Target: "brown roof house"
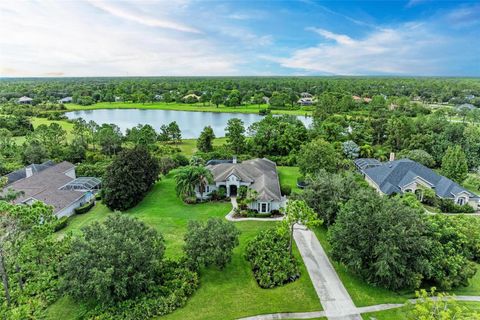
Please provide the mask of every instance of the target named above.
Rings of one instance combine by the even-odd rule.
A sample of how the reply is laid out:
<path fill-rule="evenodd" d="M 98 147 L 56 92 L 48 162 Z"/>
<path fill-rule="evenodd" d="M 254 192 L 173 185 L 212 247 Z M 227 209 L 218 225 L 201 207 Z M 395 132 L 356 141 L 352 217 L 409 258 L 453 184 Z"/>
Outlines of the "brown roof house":
<path fill-rule="evenodd" d="M 261 213 L 267 213 L 284 207 L 286 203 L 286 197 L 282 196 L 280 186 L 276 165 L 274 162 L 265 158 L 249 160 L 238 163 L 234 157 L 233 161 L 211 161 L 207 163 L 207 167 L 212 173 L 214 182 L 207 187 L 205 192 L 202 196 L 207 199 L 210 193 L 221 188 L 225 188 L 228 197 L 235 196 L 238 190 L 241 186 L 246 186 L 256 191 L 258 195 L 256 200 L 249 204 L 249 209 L 256 210 Z M 197 186 L 196 191 L 197 198 L 201 198 Z"/>
<path fill-rule="evenodd" d="M 99 189 L 101 182 L 99 179 L 91 177 L 76 177 L 75 169 L 74 165 L 66 161 L 56 164 L 50 161 L 40 164 L 34 164 L 11 173 L 7 175 L 7 184 L 4 189 L 12 189 L 22 193 L 14 202 L 17 204 L 31 204 L 36 201 L 41 201 L 53 207 L 54 213 L 58 218 L 65 216 L 70 216 L 74 213 L 74 209 L 93 199 L 94 195 Z"/>

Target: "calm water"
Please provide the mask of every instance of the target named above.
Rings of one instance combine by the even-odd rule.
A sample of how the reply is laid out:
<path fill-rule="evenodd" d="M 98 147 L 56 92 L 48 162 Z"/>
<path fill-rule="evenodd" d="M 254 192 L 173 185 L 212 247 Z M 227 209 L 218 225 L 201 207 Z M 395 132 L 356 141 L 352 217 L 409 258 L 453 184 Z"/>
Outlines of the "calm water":
<path fill-rule="evenodd" d="M 161 125 L 176 121 L 182 132 L 182 138 L 197 138 L 204 127 L 210 125 L 213 129 L 217 137 L 225 137 L 225 128 L 229 119 L 234 118 L 240 118 L 244 123 L 247 129 L 253 123 L 261 120 L 264 117 L 257 114 L 225 113 L 160 110 L 128 109 L 99 109 L 93 110 L 74 111 L 66 113 L 68 119 L 82 118 L 88 122 L 92 120 L 99 124 L 112 123 L 120 127 L 124 133 L 127 128 L 131 128 L 139 124 L 149 124 L 158 131 Z M 309 117 L 299 116 L 298 118 L 308 127 L 313 120 Z"/>

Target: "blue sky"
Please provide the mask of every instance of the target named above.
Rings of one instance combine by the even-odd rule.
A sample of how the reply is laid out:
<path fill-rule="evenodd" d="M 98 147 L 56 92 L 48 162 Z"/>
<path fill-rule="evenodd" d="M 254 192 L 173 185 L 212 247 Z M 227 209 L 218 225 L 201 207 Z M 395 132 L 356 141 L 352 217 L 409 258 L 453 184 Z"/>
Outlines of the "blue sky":
<path fill-rule="evenodd" d="M 410 75 L 433 76 L 480 76 L 480 1 L 444 1 L 422 0 L 398 1 L 320 1 L 310 0 L 288 1 L 206 1 L 184 0 L 146 1 L 137 0 L 123 1 L 5 1 L 0 1 L 0 76 L 125 76 L 274 75 Z"/>

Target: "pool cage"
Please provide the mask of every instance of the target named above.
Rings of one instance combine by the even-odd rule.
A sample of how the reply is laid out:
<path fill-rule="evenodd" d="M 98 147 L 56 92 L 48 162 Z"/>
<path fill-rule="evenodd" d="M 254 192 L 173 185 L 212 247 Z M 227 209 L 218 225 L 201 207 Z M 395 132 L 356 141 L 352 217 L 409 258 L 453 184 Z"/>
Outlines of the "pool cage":
<path fill-rule="evenodd" d="M 62 187 L 61 190 L 71 190 L 86 191 L 90 191 L 94 192 L 99 190 L 101 186 L 101 180 L 97 178 L 93 177 L 79 177 Z"/>

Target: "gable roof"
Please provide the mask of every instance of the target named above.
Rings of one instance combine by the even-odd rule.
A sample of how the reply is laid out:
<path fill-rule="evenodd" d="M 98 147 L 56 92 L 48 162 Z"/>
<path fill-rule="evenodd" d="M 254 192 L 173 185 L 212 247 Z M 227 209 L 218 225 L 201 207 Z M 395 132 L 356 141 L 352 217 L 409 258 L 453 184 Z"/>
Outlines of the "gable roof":
<path fill-rule="evenodd" d="M 32 164 L 30 165 L 10 173 L 4 176 L 7 178 L 7 185 L 11 184 L 21 179 L 22 179 L 26 178 L 27 174 L 26 173 L 27 168 L 31 168 L 32 169 L 32 173 L 35 174 L 55 165 L 54 161 L 49 160 L 41 164 Z"/>
<path fill-rule="evenodd" d="M 376 184 L 382 192 L 388 195 L 395 193 L 402 193 L 402 188 L 413 182 L 418 178 L 430 185 L 439 197 L 444 198 L 453 198 L 460 193 L 465 192 L 469 194 L 473 199 L 479 196 L 467 190 L 455 182 L 414 161 L 407 158 L 388 162 L 361 170 L 368 177 Z"/>
<path fill-rule="evenodd" d="M 18 180 L 7 186 L 7 188 L 25 193 L 13 201 L 18 204 L 33 199 L 44 202 L 45 204 L 53 206 L 54 210 L 54 214 L 67 207 L 80 198 L 85 194 L 85 191 L 69 190 L 60 189 L 61 187 L 66 185 L 76 179 L 65 174 L 69 171 L 74 168 L 74 165 L 65 161 L 58 164 L 48 167 L 29 177 Z"/>
<path fill-rule="evenodd" d="M 276 164 L 272 161 L 265 158 L 244 161 L 240 163 L 220 163 L 206 166 L 212 172 L 215 182 L 225 182 L 232 174 L 244 182 L 250 183 L 250 187 L 258 192 L 258 200 L 265 201 L 280 201 L 282 197 L 280 187 L 279 180 L 276 168 Z"/>

